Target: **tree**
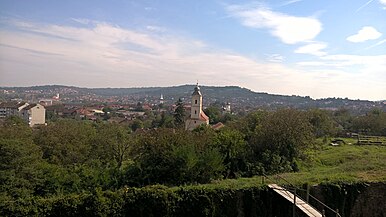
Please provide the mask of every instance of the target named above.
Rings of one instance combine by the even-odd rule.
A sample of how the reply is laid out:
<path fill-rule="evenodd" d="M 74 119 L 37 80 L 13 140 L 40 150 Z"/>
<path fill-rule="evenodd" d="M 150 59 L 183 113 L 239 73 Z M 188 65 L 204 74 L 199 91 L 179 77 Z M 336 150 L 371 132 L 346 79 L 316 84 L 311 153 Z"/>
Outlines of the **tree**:
<path fill-rule="evenodd" d="M 216 135 L 215 141 L 214 143 L 224 158 L 224 163 L 226 171 L 225 178 L 230 178 L 228 177 L 234 178 L 241 175 L 241 171 L 246 164 L 245 159 L 246 147 L 246 143 L 244 140 L 244 136 L 238 131 L 233 129 L 225 128 L 219 131 Z"/>
<path fill-rule="evenodd" d="M 39 169 L 42 162 L 42 153 L 39 147 L 33 143 L 32 130 L 23 120 L 17 117 L 8 117 L 0 128 L 0 200 L 6 199 L 7 200 L 29 196 L 34 193 L 34 189 L 41 181 L 42 177 Z"/>
<path fill-rule="evenodd" d="M 121 168 L 125 161 L 129 161 L 129 151 L 133 144 L 133 139 L 128 130 L 127 131 L 124 127 L 114 123 L 109 124 L 101 124 L 97 129 L 97 135 L 93 146 L 93 150 L 94 156 L 98 159 L 103 159 L 105 163 L 113 161 L 116 163 L 118 169 Z"/>
<path fill-rule="evenodd" d="M 329 112 L 319 109 L 312 109 L 307 112 L 308 118 L 313 128 L 314 133 L 316 137 L 323 137 L 332 136 L 336 135 L 338 130 L 337 128 L 337 124 L 331 117 L 328 113 Z"/>
<path fill-rule="evenodd" d="M 174 123 L 174 119 L 173 116 L 168 113 L 164 112 L 161 113 L 160 127 L 167 128 L 173 128 L 175 127 Z"/>
<path fill-rule="evenodd" d="M 176 127 L 179 127 L 184 126 L 185 118 L 185 112 L 184 105 L 181 99 L 181 97 L 176 103 L 176 108 L 174 112 L 174 122 Z"/>
<path fill-rule="evenodd" d="M 139 119 L 135 119 L 131 125 L 131 128 L 134 133 L 137 129 L 142 129 L 144 126 L 143 122 Z"/>
<path fill-rule="evenodd" d="M 65 120 L 59 120 L 53 123 L 50 123 L 46 126 L 39 129 L 34 132 L 34 142 L 43 149 L 43 158 L 47 160 L 50 163 L 66 166 L 80 163 L 84 163 L 90 160 L 89 156 L 92 148 L 92 144 L 95 139 L 96 132 L 95 129 L 90 122 L 67 119 Z"/>
<path fill-rule="evenodd" d="M 255 133 L 248 142 L 252 149 L 255 157 L 261 160 L 266 170 L 274 172 L 289 170 L 291 165 L 295 168 L 294 161 L 295 158 L 300 157 L 302 150 L 306 148 L 308 144 L 310 144 L 313 138 L 311 125 L 310 125 L 304 112 L 299 111 L 292 109 L 282 109 L 275 112 L 271 112 L 262 118 L 260 126 L 256 127 Z"/>
<path fill-rule="evenodd" d="M 208 108 L 204 109 L 205 114 L 209 117 L 210 123 L 211 124 L 215 124 L 219 122 L 221 118 L 221 111 L 219 107 L 213 106 L 209 106 Z"/>
<path fill-rule="evenodd" d="M 164 128 L 150 131 L 140 134 L 137 142 L 131 153 L 134 163 L 127 169 L 127 183 L 133 185 L 145 185 L 158 183 L 163 184 L 170 184 L 177 185 L 187 183 L 197 182 L 204 183 L 220 177 L 224 169 L 223 158 L 217 148 L 209 145 L 202 145 L 194 133 L 178 130 L 168 129 Z"/>
<path fill-rule="evenodd" d="M 351 129 L 353 131 L 370 135 L 381 136 L 385 136 L 386 134 L 386 113 L 379 109 L 374 109 L 369 112 L 366 115 L 353 118 Z"/>

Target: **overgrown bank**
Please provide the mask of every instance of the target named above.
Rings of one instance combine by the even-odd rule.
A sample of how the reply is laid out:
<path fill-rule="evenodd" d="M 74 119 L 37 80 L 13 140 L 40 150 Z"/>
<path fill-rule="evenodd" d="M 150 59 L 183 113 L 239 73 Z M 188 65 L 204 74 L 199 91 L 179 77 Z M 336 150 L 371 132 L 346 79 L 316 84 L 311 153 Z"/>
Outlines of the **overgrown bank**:
<path fill-rule="evenodd" d="M 159 185 L 140 188 L 129 188 L 116 191 L 102 191 L 97 189 L 91 193 L 71 194 L 49 198 L 41 198 L 33 197 L 25 199 L 2 203 L 0 207 L 1 216 L 188 216 L 262 216 L 266 217 L 273 216 L 292 216 L 292 207 L 289 203 L 260 183 L 248 186 L 231 186 L 215 184 L 169 188 Z M 386 206 L 384 202 L 386 198 L 386 183 L 327 183 L 311 187 L 311 194 L 315 196 L 333 209 L 339 209 L 342 216 L 348 217 L 365 216 L 382 216 Z M 309 200 L 315 207 L 322 208 L 315 201 Z M 327 216 L 333 216 L 327 210 Z"/>

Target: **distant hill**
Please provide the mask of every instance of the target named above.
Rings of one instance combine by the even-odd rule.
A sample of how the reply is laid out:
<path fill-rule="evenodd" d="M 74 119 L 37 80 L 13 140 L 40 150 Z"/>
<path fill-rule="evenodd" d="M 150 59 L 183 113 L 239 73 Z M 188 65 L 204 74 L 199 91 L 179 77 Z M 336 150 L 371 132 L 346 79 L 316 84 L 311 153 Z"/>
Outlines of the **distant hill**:
<path fill-rule="evenodd" d="M 225 86 L 221 87 L 215 86 L 200 86 L 202 92 L 204 96 L 204 104 L 208 106 L 215 103 L 219 104 L 223 104 L 228 102 L 232 104 L 232 107 L 247 108 L 254 108 L 258 107 L 271 108 L 290 107 L 303 109 L 314 108 L 321 108 L 333 110 L 339 108 L 346 108 L 358 111 L 366 111 L 376 107 L 386 110 L 386 105 L 381 101 L 376 102 L 364 100 L 354 100 L 338 98 L 314 99 L 309 97 L 297 96 L 279 95 L 257 92 L 252 91 L 248 89 L 236 86 Z M 47 85 L 45 86 L 21 87 L 0 87 L 0 97 L 6 99 L 10 97 L 17 97 L 21 98 L 26 95 L 36 94 L 35 97 L 48 97 L 60 92 L 61 96 L 72 97 L 76 97 L 90 95 L 106 98 L 116 97 L 115 98 L 131 97 L 139 100 L 144 99 L 158 99 L 162 93 L 166 102 L 172 103 L 178 100 L 178 98 L 182 98 L 188 101 L 195 85 L 186 85 L 167 87 L 120 88 L 85 88 L 69 86 L 55 85 Z M 6 90 L 9 93 L 5 94 Z M 10 95 L 9 91 L 13 92 Z"/>

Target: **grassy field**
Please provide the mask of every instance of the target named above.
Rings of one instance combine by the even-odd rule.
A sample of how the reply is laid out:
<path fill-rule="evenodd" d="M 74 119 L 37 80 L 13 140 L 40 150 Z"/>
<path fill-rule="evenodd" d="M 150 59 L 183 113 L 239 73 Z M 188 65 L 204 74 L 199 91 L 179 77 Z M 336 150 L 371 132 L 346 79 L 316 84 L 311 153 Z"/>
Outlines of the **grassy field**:
<path fill-rule="evenodd" d="M 315 184 L 323 182 L 340 181 L 352 182 L 361 181 L 371 182 L 386 181 L 386 146 L 370 145 L 357 145 L 352 141 L 348 140 L 346 143 L 339 146 L 331 146 L 326 144 L 321 146 L 320 150 L 307 151 L 308 159 L 303 161 L 299 162 L 300 172 L 296 173 L 283 174 L 284 177 L 297 183 L 302 182 L 307 182 Z"/>
<path fill-rule="evenodd" d="M 315 149 L 306 151 L 307 159 L 298 162 L 300 171 L 295 173 L 287 173 L 279 175 L 295 185 L 300 185 L 306 183 L 313 184 L 339 182 L 353 183 L 354 182 L 386 182 L 386 146 L 368 145 L 356 145 L 356 139 L 344 139 L 346 143 L 338 146 L 332 146 L 328 144 L 324 144 Z M 241 188 L 262 185 L 262 177 L 256 177 L 252 178 L 242 178 L 238 179 L 217 181 L 211 184 L 204 185 L 207 187 L 219 187 L 219 185 L 224 188 L 231 187 Z M 270 183 L 274 182 L 280 184 L 287 184 L 283 181 L 275 176 L 269 176 L 269 179 L 265 178 L 265 183 Z"/>

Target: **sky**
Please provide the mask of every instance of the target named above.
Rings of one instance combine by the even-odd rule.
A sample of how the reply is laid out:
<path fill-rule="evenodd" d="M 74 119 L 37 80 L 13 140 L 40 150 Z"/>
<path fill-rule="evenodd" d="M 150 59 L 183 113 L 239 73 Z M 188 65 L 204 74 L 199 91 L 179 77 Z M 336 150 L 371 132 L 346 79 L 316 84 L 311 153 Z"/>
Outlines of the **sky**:
<path fill-rule="evenodd" d="M 173 86 L 185 84 L 195 84 L 215 86 L 241 86 L 255 91 L 276 94 L 308 96 L 315 98 L 337 97 L 355 99 L 386 100 L 386 0 L 269 0 L 264 1 L 206 0 L 187 1 L 175 0 L 81 0 L 56 1 L 52 0 L 0 0 L 0 86 L 30 86 L 55 84 L 85 87 L 128 87 Z"/>

